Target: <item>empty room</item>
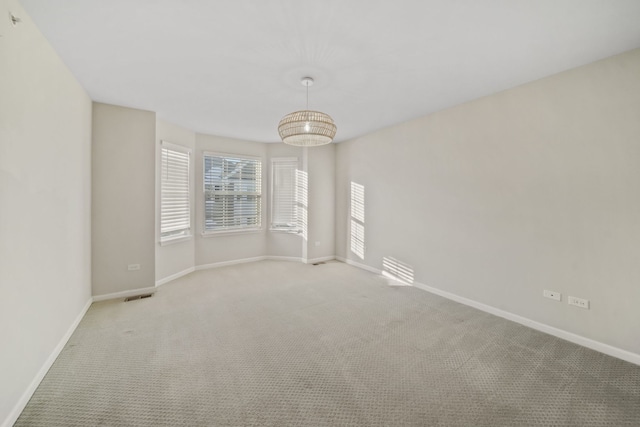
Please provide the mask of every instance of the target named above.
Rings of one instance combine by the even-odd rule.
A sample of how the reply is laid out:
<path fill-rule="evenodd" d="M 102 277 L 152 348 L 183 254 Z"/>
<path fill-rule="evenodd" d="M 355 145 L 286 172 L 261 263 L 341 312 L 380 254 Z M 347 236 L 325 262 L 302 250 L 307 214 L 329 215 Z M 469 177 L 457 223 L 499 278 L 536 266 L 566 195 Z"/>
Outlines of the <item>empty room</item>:
<path fill-rule="evenodd" d="M 599 0 L 0 0 L 0 426 L 640 426 L 640 0 Z"/>

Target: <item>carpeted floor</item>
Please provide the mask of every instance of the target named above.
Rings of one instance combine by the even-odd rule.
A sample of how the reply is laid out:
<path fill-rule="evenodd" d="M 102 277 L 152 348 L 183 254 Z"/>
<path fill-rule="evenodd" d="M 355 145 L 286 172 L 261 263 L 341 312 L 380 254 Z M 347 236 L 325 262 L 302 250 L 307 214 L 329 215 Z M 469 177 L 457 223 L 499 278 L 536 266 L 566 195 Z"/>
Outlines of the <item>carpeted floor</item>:
<path fill-rule="evenodd" d="M 408 426 L 524 426 L 529 425 L 640 426 L 640 366 L 624 362 L 414 288 L 389 286 L 385 279 L 336 261 L 317 266 L 286 262 L 266 261 L 193 273 L 164 286 L 151 298 L 125 303 L 121 300 L 94 303 L 18 420 L 15 426 Z"/>

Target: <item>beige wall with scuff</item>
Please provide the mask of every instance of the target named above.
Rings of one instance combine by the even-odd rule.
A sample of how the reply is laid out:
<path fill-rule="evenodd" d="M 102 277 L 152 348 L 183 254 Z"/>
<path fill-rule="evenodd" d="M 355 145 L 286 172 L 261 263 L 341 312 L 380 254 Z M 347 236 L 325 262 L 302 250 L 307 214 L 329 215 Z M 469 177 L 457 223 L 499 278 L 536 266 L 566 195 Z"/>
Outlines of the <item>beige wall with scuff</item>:
<path fill-rule="evenodd" d="M 156 204 L 155 200 L 156 158 L 155 146 L 156 118 L 153 112 L 99 103 L 93 103 L 92 160 L 92 287 L 94 296 L 107 295 L 147 288 L 155 286 L 155 230 Z M 139 264 L 140 270 L 128 271 L 128 265 Z"/>

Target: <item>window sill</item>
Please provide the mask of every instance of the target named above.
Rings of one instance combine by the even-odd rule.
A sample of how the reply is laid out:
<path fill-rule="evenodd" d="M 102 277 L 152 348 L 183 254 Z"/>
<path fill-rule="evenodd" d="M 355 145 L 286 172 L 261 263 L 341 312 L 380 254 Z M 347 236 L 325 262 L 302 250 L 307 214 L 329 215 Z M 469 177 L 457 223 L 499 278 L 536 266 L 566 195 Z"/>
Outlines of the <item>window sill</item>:
<path fill-rule="evenodd" d="M 175 244 L 191 240 L 192 236 L 193 235 L 190 235 L 186 236 L 182 236 L 161 240 L 159 243 L 160 246 L 166 246 Z"/>
<path fill-rule="evenodd" d="M 226 236 L 244 234 L 255 234 L 262 233 L 264 229 L 242 229 L 234 230 L 212 231 L 208 231 L 201 233 L 203 238 L 208 238 L 220 236 Z"/>
<path fill-rule="evenodd" d="M 298 235 L 302 234 L 302 231 L 298 229 L 293 230 L 279 229 L 272 229 L 274 228 L 268 230 L 273 233 L 285 234 L 289 234 Z"/>

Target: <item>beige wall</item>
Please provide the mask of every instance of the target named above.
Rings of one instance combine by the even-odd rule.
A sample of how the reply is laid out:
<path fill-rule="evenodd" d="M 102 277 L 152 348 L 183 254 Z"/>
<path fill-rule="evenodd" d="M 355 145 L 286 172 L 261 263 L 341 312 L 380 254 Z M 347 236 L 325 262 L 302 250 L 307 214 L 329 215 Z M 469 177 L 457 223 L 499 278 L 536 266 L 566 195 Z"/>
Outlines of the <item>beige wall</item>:
<path fill-rule="evenodd" d="M 194 230 L 196 234 L 195 247 L 195 254 L 196 266 L 200 266 L 265 256 L 268 224 L 267 219 L 267 206 L 268 194 L 266 188 L 268 166 L 266 153 L 267 149 L 265 144 L 209 135 L 196 134 L 196 162 L 195 166 L 196 180 L 195 193 L 196 221 Z M 262 203 L 262 230 L 257 232 L 220 234 L 206 237 L 202 235 L 204 220 L 204 212 L 203 183 L 201 178 L 203 173 L 203 152 L 225 153 L 258 157 L 262 159 L 263 184 Z"/>
<path fill-rule="evenodd" d="M 90 300 L 90 199 L 91 101 L 16 0 L 0 0 L 0 134 L 0 367 L 0 425 L 12 425 L 37 383 L 53 361 L 51 357 L 62 344 Z M 11 26 L 8 17 L 11 11 L 23 20 L 18 26 Z"/>
<path fill-rule="evenodd" d="M 99 103 L 93 103 L 92 187 L 92 277 L 93 295 L 98 296 L 128 292 L 151 287 L 155 285 L 155 165 L 155 143 L 156 113 Z M 128 271 L 129 264 L 140 264 L 140 271 Z"/>
<path fill-rule="evenodd" d="M 335 178 L 336 144 L 329 144 L 305 149 L 306 163 L 306 171 L 308 175 L 308 233 L 306 253 L 306 259 L 310 262 L 316 260 L 335 256 Z"/>
<path fill-rule="evenodd" d="M 193 269 L 195 265 L 195 238 L 192 234 L 189 240 L 172 243 L 160 246 L 160 180 L 159 176 L 160 154 L 160 145 L 162 140 L 191 149 L 190 181 L 191 195 L 191 217 L 192 233 L 195 234 L 195 189 L 195 133 L 189 130 L 162 120 L 156 120 L 156 220 L 155 231 L 156 235 L 155 266 L 155 279 L 156 283 L 160 281 Z"/>
<path fill-rule="evenodd" d="M 639 334 L 640 262 L 638 247 L 640 232 L 640 49 L 607 59 L 337 145 L 337 255 L 382 270 L 384 258 L 413 272 L 414 280 L 612 346 L 640 354 Z M 350 183 L 364 186 L 364 260 L 351 247 Z M 590 311 L 567 305 L 568 294 L 591 300 Z M 542 297 L 543 288 L 563 293 L 562 303 Z"/>

